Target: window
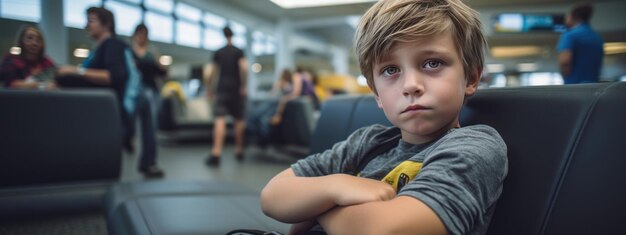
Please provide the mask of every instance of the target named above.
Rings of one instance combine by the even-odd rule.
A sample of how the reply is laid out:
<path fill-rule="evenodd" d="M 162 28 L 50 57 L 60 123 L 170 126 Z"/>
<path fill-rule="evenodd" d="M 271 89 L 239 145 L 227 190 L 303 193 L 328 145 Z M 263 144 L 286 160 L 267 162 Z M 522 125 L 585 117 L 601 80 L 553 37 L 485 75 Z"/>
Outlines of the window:
<path fill-rule="evenodd" d="M 169 14 L 167 13 L 172 13 L 174 8 L 174 4 L 173 0 L 145 0 L 144 5 L 145 3 L 146 8 L 150 10 L 155 10 L 162 13 Z"/>
<path fill-rule="evenodd" d="M 254 31 L 252 36 L 253 36 L 252 50 L 253 54 L 257 56 L 261 55 L 265 53 L 265 35 L 262 33 L 258 31 Z"/>
<path fill-rule="evenodd" d="M 116 33 L 120 35 L 131 36 L 136 26 L 141 23 L 142 14 L 142 10 L 138 6 L 134 6 L 130 4 L 113 1 L 106 1 L 105 6 L 108 9 L 112 12 L 115 18 Z"/>
<path fill-rule="evenodd" d="M 215 29 L 223 29 L 225 25 L 226 27 L 227 21 L 222 17 L 218 16 L 211 13 L 205 12 L 203 19 L 204 24 L 208 27 L 217 28 Z"/>
<path fill-rule="evenodd" d="M 275 42 L 274 38 L 268 35 L 258 31 L 254 31 L 252 35 L 253 42 L 252 45 L 252 50 L 254 55 L 258 56 L 268 54 L 274 54 L 275 52 Z"/>
<path fill-rule="evenodd" d="M 150 31 L 149 38 L 151 40 L 163 42 L 168 43 L 172 43 L 173 37 L 173 19 L 169 16 L 148 11 L 145 15 L 145 23 Z"/>
<path fill-rule="evenodd" d="M 64 0 L 64 22 L 65 26 L 70 27 L 83 29 L 86 26 L 87 22 L 86 10 L 90 7 L 95 6 L 100 6 L 102 0 Z"/>
<path fill-rule="evenodd" d="M 7 18 L 28 21 L 35 22 L 39 22 L 41 18 L 41 4 L 40 0 L 2 0 L 0 3 L 0 14 L 3 18 Z"/>
<path fill-rule="evenodd" d="M 274 37 L 268 35 L 266 45 L 266 53 L 269 54 L 275 54 L 276 52 L 276 42 L 274 38 Z"/>
<path fill-rule="evenodd" d="M 177 31 L 176 36 L 176 43 L 182 45 L 194 47 L 200 47 L 201 43 L 201 38 L 200 40 L 201 32 L 201 28 L 199 24 L 195 23 L 191 23 L 184 21 L 179 20 L 176 25 L 177 25 L 176 30 Z"/>
<path fill-rule="evenodd" d="M 179 20 L 182 19 L 194 22 L 199 22 L 202 18 L 202 11 L 199 9 L 195 7 L 182 3 L 178 2 L 176 6 L 176 14 Z"/>
<path fill-rule="evenodd" d="M 135 5 L 139 5 L 141 2 L 141 0 L 120 0 L 118 1 L 122 1 L 135 4 Z"/>
<path fill-rule="evenodd" d="M 209 28 L 204 30 L 204 48 L 215 51 L 226 45 L 226 41 L 221 30 L 211 29 Z"/>
<path fill-rule="evenodd" d="M 233 32 L 234 35 L 232 39 L 235 46 L 241 48 L 245 48 L 247 44 L 246 36 L 246 32 L 247 30 L 245 26 L 239 23 L 234 21 L 230 21 L 230 27 Z"/>

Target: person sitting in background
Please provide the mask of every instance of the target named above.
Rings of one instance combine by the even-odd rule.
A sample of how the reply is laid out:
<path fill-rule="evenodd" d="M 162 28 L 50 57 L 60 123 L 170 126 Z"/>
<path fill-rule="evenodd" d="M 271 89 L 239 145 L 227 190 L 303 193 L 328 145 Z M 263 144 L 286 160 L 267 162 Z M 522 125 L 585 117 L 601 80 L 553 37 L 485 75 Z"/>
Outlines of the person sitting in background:
<path fill-rule="evenodd" d="M 604 53 L 603 40 L 599 34 L 592 29 L 589 23 L 593 10 L 592 6 L 587 3 L 581 3 L 573 7 L 566 17 L 566 24 L 570 29 L 561 35 L 557 47 L 559 65 L 565 84 L 586 83 L 598 82 L 600 75 Z"/>
<path fill-rule="evenodd" d="M 0 68 L 0 81 L 4 81 L 5 87 L 23 89 L 53 88 L 57 86 L 53 80 L 56 68 L 52 60 L 45 55 L 45 41 L 42 33 L 37 27 L 30 25 L 25 25 L 18 31 L 17 44 L 20 49 L 20 53 L 16 55 L 11 54 L 7 54 L 4 58 Z"/>
<path fill-rule="evenodd" d="M 116 38 L 114 17 L 111 11 L 101 7 L 92 7 L 86 10 L 88 15 L 86 30 L 89 35 L 97 44 L 83 64 L 83 68 L 69 65 L 61 66 L 57 73 L 61 85 L 80 86 L 93 86 L 113 89 L 118 100 L 124 134 L 122 138 L 127 138 L 129 131 L 132 112 L 143 107 L 142 95 L 133 94 L 138 90 L 131 86 L 140 84 L 133 84 L 134 81 L 130 79 L 135 65 L 134 59 L 126 43 Z M 139 171 L 148 177 L 162 177 L 164 172 L 156 166 L 156 137 L 154 133 L 154 125 L 149 124 L 146 129 L 147 135 L 142 136 L 142 151 L 140 160 Z"/>
<path fill-rule="evenodd" d="M 302 96 L 310 97 L 311 101 L 315 104 L 317 100 L 314 90 L 314 86 L 311 77 L 302 68 L 298 67 L 293 75 L 287 70 L 284 70 L 279 80 L 277 80 L 273 87 L 272 92 L 276 93 L 280 92 L 281 95 L 275 112 L 271 119 L 270 124 L 277 125 L 281 123 L 285 107 L 288 102 Z"/>

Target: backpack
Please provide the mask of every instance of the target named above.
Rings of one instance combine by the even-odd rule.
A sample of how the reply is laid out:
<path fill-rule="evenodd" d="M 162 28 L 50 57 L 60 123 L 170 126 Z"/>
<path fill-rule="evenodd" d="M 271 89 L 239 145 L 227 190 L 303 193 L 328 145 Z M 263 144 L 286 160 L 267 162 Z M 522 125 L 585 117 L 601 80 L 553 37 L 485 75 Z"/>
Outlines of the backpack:
<path fill-rule="evenodd" d="M 124 109 L 126 113 L 131 114 L 135 112 L 137 100 L 139 96 L 142 89 L 141 74 L 136 65 L 133 53 L 132 53 L 127 46 L 124 51 L 125 55 L 126 66 L 128 73 L 128 78 L 127 78 L 125 91 L 122 103 Z"/>

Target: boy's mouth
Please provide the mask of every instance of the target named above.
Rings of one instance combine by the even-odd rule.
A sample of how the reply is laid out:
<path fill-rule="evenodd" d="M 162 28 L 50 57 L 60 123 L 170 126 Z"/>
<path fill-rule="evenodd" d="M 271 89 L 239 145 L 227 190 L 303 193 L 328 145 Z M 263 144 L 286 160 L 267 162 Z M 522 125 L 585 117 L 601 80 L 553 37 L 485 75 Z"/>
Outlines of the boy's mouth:
<path fill-rule="evenodd" d="M 410 112 L 408 111 L 413 111 L 426 110 L 427 108 L 423 106 L 415 104 L 414 105 L 410 105 L 406 108 L 400 113 Z"/>

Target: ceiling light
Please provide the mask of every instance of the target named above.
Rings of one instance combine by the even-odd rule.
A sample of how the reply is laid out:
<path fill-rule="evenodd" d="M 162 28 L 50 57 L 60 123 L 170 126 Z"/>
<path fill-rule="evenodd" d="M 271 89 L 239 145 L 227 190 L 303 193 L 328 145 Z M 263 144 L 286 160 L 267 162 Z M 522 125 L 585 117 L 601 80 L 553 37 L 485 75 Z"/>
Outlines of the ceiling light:
<path fill-rule="evenodd" d="M 172 64 L 173 60 L 174 59 L 170 56 L 166 55 L 161 55 L 159 59 L 159 63 L 163 64 L 161 65 L 165 65 L 167 66 Z"/>
<path fill-rule="evenodd" d="M 491 49 L 491 54 L 493 58 L 510 58 L 519 57 L 536 56 L 540 54 L 541 52 L 541 48 L 537 46 L 497 46 L 492 48 Z"/>
<path fill-rule="evenodd" d="M 336 5 L 340 5 L 371 2 L 375 2 L 378 0 L 317 0 L 313 1 L 295 0 L 269 0 L 284 9 L 300 8 L 313 7 L 327 6 Z"/>
<path fill-rule="evenodd" d="M 89 54 L 89 49 L 80 48 L 76 48 L 73 52 L 73 55 L 78 58 L 87 58 Z"/>
<path fill-rule="evenodd" d="M 505 68 L 506 67 L 502 64 L 487 64 L 486 66 L 488 74 L 489 73 L 499 73 L 504 72 Z"/>
<path fill-rule="evenodd" d="M 252 66 L 252 70 L 254 73 L 258 73 L 262 71 L 262 65 L 258 63 L 254 63 Z"/>
<path fill-rule="evenodd" d="M 11 47 L 10 50 L 10 54 L 15 55 L 20 55 L 21 51 L 21 48 L 19 47 Z"/>
<path fill-rule="evenodd" d="M 533 72 L 537 70 L 539 66 L 535 63 L 519 63 L 517 66 L 518 71 L 521 72 Z"/>

